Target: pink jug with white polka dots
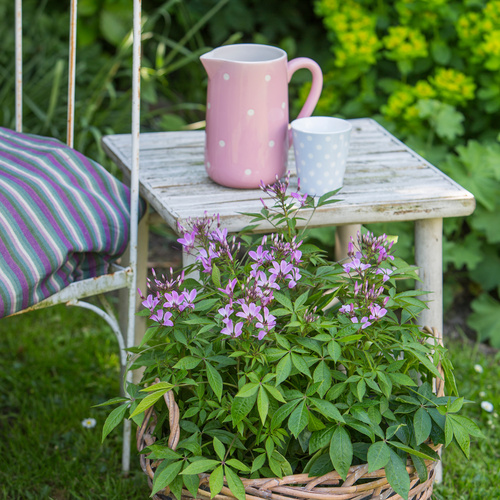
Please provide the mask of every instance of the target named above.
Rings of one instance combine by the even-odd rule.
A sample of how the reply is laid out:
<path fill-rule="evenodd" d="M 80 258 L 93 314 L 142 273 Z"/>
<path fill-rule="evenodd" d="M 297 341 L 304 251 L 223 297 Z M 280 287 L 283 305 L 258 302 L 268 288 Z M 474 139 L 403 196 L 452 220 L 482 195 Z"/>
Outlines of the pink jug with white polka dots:
<path fill-rule="evenodd" d="M 290 142 L 288 102 L 288 84 L 294 72 L 304 67 L 312 72 L 312 86 L 308 97 L 298 117 L 306 117 L 312 114 L 321 93 L 323 80 L 321 69 L 317 63 L 308 58 L 297 58 L 287 62 L 287 53 L 277 47 L 255 44 L 238 44 L 219 47 L 203 55 L 200 59 L 208 74 L 205 157 L 205 167 L 210 178 L 220 185 L 236 188 L 257 188 L 262 180 L 266 185 L 285 173 Z"/>

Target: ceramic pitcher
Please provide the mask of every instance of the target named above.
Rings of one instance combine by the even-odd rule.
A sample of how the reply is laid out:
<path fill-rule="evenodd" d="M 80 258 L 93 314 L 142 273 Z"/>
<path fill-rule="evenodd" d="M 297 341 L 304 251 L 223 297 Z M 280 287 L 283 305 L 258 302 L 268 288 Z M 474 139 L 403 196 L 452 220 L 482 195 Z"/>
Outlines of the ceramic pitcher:
<path fill-rule="evenodd" d="M 286 172 L 288 152 L 291 139 L 289 132 L 288 84 L 294 72 L 304 67 L 312 72 L 312 86 L 308 97 L 298 117 L 306 117 L 312 114 L 321 93 L 323 80 L 321 69 L 317 63 L 308 58 L 297 58 L 287 62 L 287 53 L 277 47 L 255 44 L 238 44 L 219 47 L 201 56 L 201 61 L 208 74 L 206 125 L 205 166 L 209 177 L 218 184 L 235 188 L 257 188 L 262 180 L 267 185 Z"/>

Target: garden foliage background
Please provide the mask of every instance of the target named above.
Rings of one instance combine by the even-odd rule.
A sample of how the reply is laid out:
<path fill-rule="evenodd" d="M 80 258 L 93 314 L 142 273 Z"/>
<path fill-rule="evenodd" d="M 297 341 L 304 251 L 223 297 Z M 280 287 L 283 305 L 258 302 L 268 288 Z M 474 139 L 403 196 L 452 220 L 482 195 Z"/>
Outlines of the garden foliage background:
<path fill-rule="evenodd" d="M 143 130 L 171 130 L 201 127 L 205 109 L 206 76 L 198 58 L 204 52 L 223 43 L 254 42 L 281 46 L 291 58 L 305 55 L 319 61 L 325 75 L 325 87 L 316 113 L 351 118 L 372 116 L 435 165 L 473 193 L 478 203 L 475 213 L 467 218 L 444 220 L 445 308 L 470 310 L 466 325 L 495 347 L 500 345 L 500 0 L 288 0 L 285 5 L 281 0 L 144 0 L 143 112 Z M 103 134 L 129 131 L 130 87 L 130 26 L 132 2 L 128 0 L 79 0 L 77 118 L 75 147 L 93 157 L 116 173 L 99 146 Z M 26 96 L 24 102 L 26 131 L 64 138 L 68 13 L 66 3 L 55 0 L 24 0 L 24 26 L 30 37 L 24 39 Z M 0 55 L 0 124 L 14 127 L 13 1 L 0 3 L 0 32 L 4 41 Z M 377 225 L 369 229 L 399 235 L 399 252 L 404 259 L 412 259 L 412 226 L 402 223 L 384 227 Z M 307 74 L 298 73 L 293 79 L 291 116 L 295 115 L 308 89 Z M 331 235 L 323 232 L 315 236 L 327 244 Z"/>

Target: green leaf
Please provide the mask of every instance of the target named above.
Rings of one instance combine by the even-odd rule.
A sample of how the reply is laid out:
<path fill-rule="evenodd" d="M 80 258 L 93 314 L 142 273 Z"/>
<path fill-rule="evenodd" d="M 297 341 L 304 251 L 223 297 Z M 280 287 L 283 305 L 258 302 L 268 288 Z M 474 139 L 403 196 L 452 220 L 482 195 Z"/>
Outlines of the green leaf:
<path fill-rule="evenodd" d="M 159 474 L 157 470 L 154 476 L 153 481 L 152 492 L 150 496 L 152 497 L 159 491 L 163 489 L 169 485 L 179 474 L 181 470 L 183 465 L 183 461 L 180 461 L 169 464 L 165 469 L 162 469 Z"/>
<path fill-rule="evenodd" d="M 441 360 L 441 365 L 443 369 L 445 381 L 445 385 L 446 389 L 449 394 L 457 396 L 458 395 L 458 391 L 454 374 L 454 368 L 451 362 L 448 358 L 444 357 Z"/>
<path fill-rule="evenodd" d="M 318 395 L 323 398 L 326 393 L 332 385 L 332 378 L 330 370 L 326 362 L 322 360 L 317 366 L 313 374 L 313 378 L 314 382 L 320 382 L 321 384 L 317 390 Z"/>
<path fill-rule="evenodd" d="M 467 317 L 467 324 L 477 332 L 481 341 L 487 340 L 489 339 L 492 345 L 497 348 L 500 348 L 500 302 L 493 298 L 487 293 L 482 293 L 480 296 L 472 301 L 471 305 L 473 312 Z"/>
<path fill-rule="evenodd" d="M 386 466 L 390 458 L 390 449 L 384 441 L 378 441 L 372 444 L 368 450 L 368 457 L 369 473 L 382 468 Z"/>
<path fill-rule="evenodd" d="M 345 482 L 350 467 L 352 463 L 353 455 L 353 448 L 349 434 L 343 426 L 338 426 L 332 437 L 329 450 L 330 458 L 335 469 L 344 480 Z"/>
<path fill-rule="evenodd" d="M 147 387 L 140 389 L 140 392 L 154 392 L 158 390 L 161 390 L 166 389 L 166 393 L 170 390 L 175 386 L 170 383 L 166 382 L 158 382 L 160 383 L 153 384 Z"/>
<path fill-rule="evenodd" d="M 311 375 L 308 367 L 306 363 L 301 356 L 295 353 L 292 353 L 291 356 L 293 364 L 297 370 L 305 375 L 309 378 L 311 378 Z"/>
<path fill-rule="evenodd" d="M 278 390 L 274 387 L 267 384 L 263 384 L 263 385 L 267 392 L 269 392 L 272 397 L 278 401 L 283 403 L 287 403 L 280 391 Z"/>
<path fill-rule="evenodd" d="M 427 460 L 433 460 L 436 458 L 434 457 L 421 451 L 415 450 L 412 448 L 406 445 L 396 441 L 386 441 L 389 443 L 393 446 L 402 450 L 412 455 L 414 455 Z"/>
<path fill-rule="evenodd" d="M 132 418 L 137 415 L 143 412 L 156 403 L 164 394 L 170 390 L 165 388 L 150 394 L 140 401 L 140 402 L 136 408 L 130 416 Z"/>
<path fill-rule="evenodd" d="M 340 346 L 335 340 L 331 340 L 328 344 L 327 349 L 328 347 L 328 352 L 334 362 L 337 363 L 337 362 L 340 357 L 342 352 Z"/>
<path fill-rule="evenodd" d="M 309 398 L 309 400 L 317 409 L 322 415 L 330 419 L 340 422 L 344 423 L 345 422 L 342 416 L 339 411 L 335 405 L 328 401 L 316 398 Z"/>
<path fill-rule="evenodd" d="M 224 485 L 224 475 L 223 466 L 219 465 L 210 475 L 209 480 L 210 494 L 211 498 L 219 494 L 222 489 Z"/>
<path fill-rule="evenodd" d="M 104 424 L 102 434 L 102 443 L 106 437 L 115 427 L 121 423 L 128 408 L 128 403 L 123 405 L 119 406 L 112 411 L 108 416 Z"/>
<path fill-rule="evenodd" d="M 212 276 L 211 274 L 212 281 L 217 288 L 221 288 L 222 287 L 220 277 L 221 279 L 220 271 L 215 263 L 212 263 Z"/>
<path fill-rule="evenodd" d="M 198 460 L 192 463 L 181 472 L 182 475 L 203 473 L 213 469 L 220 464 L 220 461 L 211 459 L 205 459 L 201 460 Z"/>
<path fill-rule="evenodd" d="M 357 391 L 357 396 L 360 402 L 362 401 L 364 396 L 366 392 L 366 383 L 364 379 L 361 379 L 358 383 L 356 387 Z"/>
<path fill-rule="evenodd" d="M 432 421 L 430 416 L 425 408 L 420 408 L 415 412 L 413 420 L 415 436 L 417 446 L 426 441 L 428 438 L 432 429 Z"/>
<path fill-rule="evenodd" d="M 475 437 L 482 438 L 486 437 L 485 436 L 475 422 L 470 419 L 470 418 L 458 415 L 453 415 L 454 424 L 458 424 L 462 426 L 466 432 Z"/>
<path fill-rule="evenodd" d="M 230 466 L 243 472 L 250 472 L 250 468 L 244 464 L 240 461 L 234 458 L 229 459 L 225 462 Z"/>
<path fill-rule="evenodd" d="M 455 399 L 449 407 L 448 410 L 449 413 L 455 413 L 461 410 L 462 407 L 464 403 L 464 398 L 462 397 L 458 397 L 460 398 Z"/>
<path fill-rule="evenodd" d="M 236 397 L 241 398 L 247 398 L 255 395 L 261 384 L 252 382 L 244 385 L 239 391 L 236 396 Z"/>
<path fill-rule="evenodd" d="M 427 480 L 428 476 L 428 473 L 426 465 L 424 460 L 421 458 L 414 455 L 411 455 L 411 459 L 414 465 L 416 470 L 419 477 L 420 482 L 423 483 Z"/>
<path fill-rule="evenodd" d="M 115 397 L 103 403 L 95 405 L 92 406 L 95 407 L 99 407 L 106 406 L 114 404 L 126 402 L 130 403 L 130 399 L 123 397 Z"/>
<path fill-rule="evenodd" d="M 393 450 L 389 449 L 390 458 L 385 467 L 386 476 L 389 483 L 396 493 L 400 495 L 404 499 L 408 499 L 410 487 L 410 478 L 408 473 L 406 470 L 406 464 L 401 459 Z"/>
<path fill-rule="evenodd" d="M 291 312 L 295 311 L 294 310 L 293 305 L 291 301 L 288 297 L 283 294 L 279 292 L 273 291 L 273 296 L 275 300 L 276 300 L 287 309 Z"/>
<path fill-rule="evenodd" d="M 402 373 L 388 373 L 388 375 L 391 379 L 394 382 L 400 385 L 409 386 L 417 386 L 417 385 L 409 376 Z"/>
<path fill-rule="evenodd" d="M 158 445 L 154 444 L 144 449 L 143 452 L 150 452 L 147 457 L 150 459 L 158 459 L 177 460 L 182 458 L 183 456 L 164 445 Z"/>
<path fill-rule="evenodd" d="M 205 367 L 206 365 L 208 383 L 214 392 L 220 402 L 222 397 L 223 385 L 222 377 L 214 367 L 207 361 L 205 361 Z"/>
<path fill-rule="evenodd" d="M 295 400 L 288 403 L 279 407 L 279 408 L 274 414 L 271 421 L 271 429 L 273 430 L 280 426 L 283 421 L 288 417 L 295 407 L 299 404 L 299 400 Z"/>
<path fill-rule="evenodd" d="M 469 434 L 460 423 L 455 420 L 455 415 L 447 415 L 447 423 L 450 422 L 453 432 L 455 438 L 466 458 L 469 459 L 470 455 L 470 439 Z"/>
<path fill-rule="evenodd" d="M 198 489 L 199 488 L 200 480 L 199 476 L 195 474 L 191 474 L 193 475 L 186 475 L 182 476 L 183 480 L 185 486 L 192 495 L 194 499 L 197 495 Z"/>
<path fill-rule="evenodd" d="M 255 458 L 253 462 L 251 470 L 251 474 L 252 474 L 257 471 L 259 471 L 264 464 L 266 459 L 266 454 L 262 453 Z"/>
<path fill-rule="evenodd" d="M 247 416 L 254 406 L 257 398 L 256 391 L 253 396 L 247 397 L 234 397 L 231 407 L 231 416 L 233 420 L 233 424 L 235 427 L 239 423 Z"/>
<path fill-rule="evenodd" d="M 386 374 L 381 371 L 377 371 L 377 378 L 379 382 L 380 387 L 385 396 L 389 399 L 391 395 L 392 391 L 392 383 Z"/>
<path fill-rule="evenodd" d="M 287 379 L 291 373 L 292 367 L 291 356 L 292 355 L 288 354 L 282 358 L 279 362 L 276 367 L 276 380 L 275 385 L 277 386 Z"/>
<path fill-rule="evenodd" d="M 201 358 L 197 358 L 192 356 L 186 356 L 179 360 L 173 367 L 174 369 L 178 369 L 191 370 L 197 367 L 202 360 Z"/>
<path fill-rule="evenodd" d="M 224 460 L 225 452 L 225 448 L 221 441 L 216 437 L 214 437 L 213 440 L 213 444 L 214 450 L 219 459 L 222 461 Z"/>
<path fill-rule="evenodd" d="M 258 393 L 257 400 L 257 406 L 260 418 L 261 418 L 262 424 L 264 424 L 268 414 L 269 408 L 269 399 L 266 390 L 261 386 Z"/>
<path fill-rule="evenodd" d="M 235 472 L 228 466 L 224 466 L 225 475 L 227 480 L 228 486 L 232 494 L 239 500 L 246 500 L 246 495 L 244 486 L 241 480 Z"/>
<path fill-rule="evenodd" d="M 329 445 L 332 437 L 335 430 L 335 426 L 330 426 L 318 431 L 312 433 L 311 437 L 309 441 L 309 454 L 311 455 L 315 453 L 319 450 Z"/>
<path fill-rule="evenodd" d="M 308 412 L 306 404 L 304 400 L 302 400 L 297 407 L 291 414 L 288 421 L 288 427 L 291 433 L 297 438 L 298 436 L 307 425 L 308 421 Z"/>
<path fill-rule="evenodd" d="M 442 378 L 442 377 L 437 368 L 430 360 L 427 356 L 422 354 L 418 352 L 413 349 L 411 349 L 412 354 L 437 378 Z"/>

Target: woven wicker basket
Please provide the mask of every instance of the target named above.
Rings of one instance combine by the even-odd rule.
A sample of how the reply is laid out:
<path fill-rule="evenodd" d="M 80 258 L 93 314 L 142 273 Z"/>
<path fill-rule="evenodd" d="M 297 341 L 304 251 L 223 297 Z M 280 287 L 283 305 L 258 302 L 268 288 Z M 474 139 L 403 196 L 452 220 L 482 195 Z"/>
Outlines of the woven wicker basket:
<path fill-rule="evenodd" d="M 245 487 L 247 500 L 369 500 L 398 500 L 402 498 L 390 487 L 383 468 L 368 474 L 368 464 L 351 466 L 345 481 L 334 471 L 320 477 L 310 477 L 306 473 L 277 478 L 241 479 Z M 428 479 L 424 483 L 420 482 L 416 470 L 408 460 L 407 468 L 411 481 L 409 500 L 427 500 L 431 498 L 435 476 L 435 471 L 438 461 L 425 461 L 428 472 Z M 156 439 L 153 435 L 157 419 L 152 406 L 146 411 L 143 423 L 137 432 L 137 447 L 139 452 L 154 443 Z M 180 439 L 179 409 L 170 390 L 164 397 L 169 413 L 170 435 L 167 445 L 174 451 Z M 209 474 L 200 474 L 200 485 L 196 498 L 188 490 L 183 490 L 182 500 L 210 500 Z M 141 468 L 148 475 L 148 482 L 151 488 L 155 470 L 159 462 L 148 459 L 146 455 L 140 455 Z M 216 500 L 236 500 L 225 482 L 222 491 L 213 498 Z M 153 500 L 174 500 L 167 489 L 158 492 Z M 444 384 L 442 380 L 436 380 L 436 392 L 438 396 L 444 395 Z M 441 446 L 433 447 L 438 452 Z"/>

